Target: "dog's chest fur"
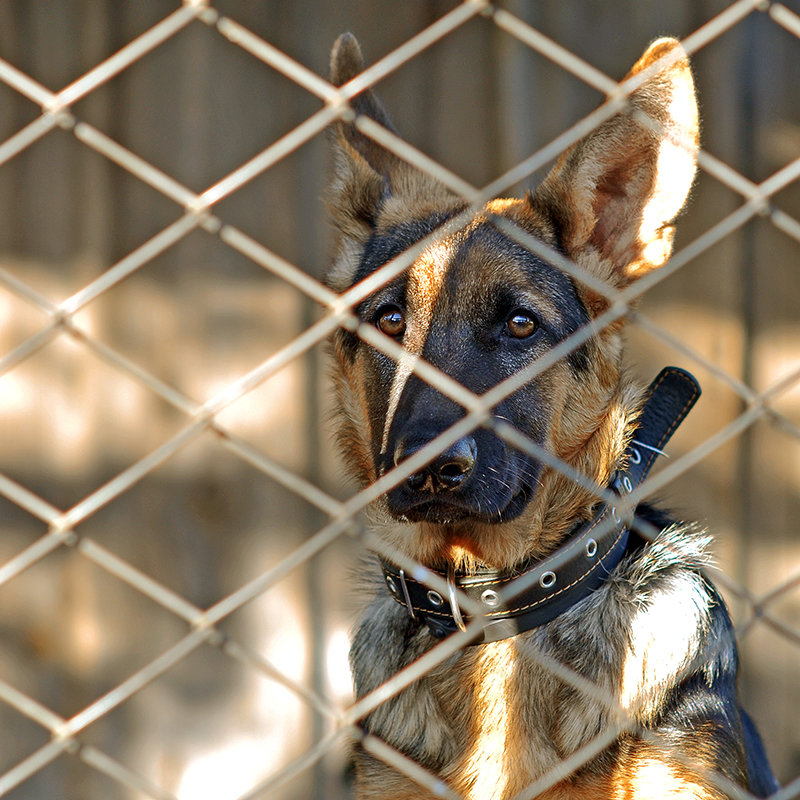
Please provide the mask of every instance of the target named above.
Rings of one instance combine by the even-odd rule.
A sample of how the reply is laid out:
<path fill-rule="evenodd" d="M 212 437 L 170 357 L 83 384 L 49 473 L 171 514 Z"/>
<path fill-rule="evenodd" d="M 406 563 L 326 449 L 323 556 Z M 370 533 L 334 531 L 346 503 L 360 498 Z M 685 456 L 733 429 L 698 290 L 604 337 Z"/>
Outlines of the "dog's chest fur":
<path fill-rule="evenodd" d="M 607 708 L 595 701 L 564 702 L 571 691 L 550 672 L 540 667 L 527 653 L 524 641 L 506 640 L 485 645 L 470 651 L 449 677 L 444 674 L 431 680 L 431 692 L 452 722 L 451 731 L 458 731 L 456 752 L 450 764 L 442 765 L 442 774 L 459 794 L 469 799 L 512 797 L 598 733 L 608 722 Z M 534 701 L 522 707 L 521 698 L 530 698 Z"/>
<path fill-rule="evenodd" d="M 466 800 L 501 800 L 514 796 L 608 728 L 616 720 L 615 707 L 632 713 L 643 724 L 648 724 L 650 711 L 686 674 L 697 671 L 708 655 L 700 651 L 715 602 L 700 574 L 677 564 L 699 561 L 703 542 L 689 531 L 666 531 L 663 540 L 644 549 L 642 556 L 623 563 L 603 588 L 551 623 L 517 637 L 463 650 L 375 710 L 365 721 L 365 728 L 443 779 Z M 358 695 L 364 696 L 429 650 L 436 641 L 387 596 L 379 596 L 367 612 L 353 643 L 353 657 Z M 571 798 L 590 796 L 610 785 L 612 760 L 606 754 L 597 757 L 546 797 Z M 407 797 L 430 796 L 371 759 L 363 763 L 361 798 L 386 795 L 387 780 Z M 589 693 L 579 691 L 545 665 L 557 661 L 597 688 Z M 666 627 L 663 613 L 668 606 L 676 616 Z M 682 613 L 685 624 L 675 624 Z"/>

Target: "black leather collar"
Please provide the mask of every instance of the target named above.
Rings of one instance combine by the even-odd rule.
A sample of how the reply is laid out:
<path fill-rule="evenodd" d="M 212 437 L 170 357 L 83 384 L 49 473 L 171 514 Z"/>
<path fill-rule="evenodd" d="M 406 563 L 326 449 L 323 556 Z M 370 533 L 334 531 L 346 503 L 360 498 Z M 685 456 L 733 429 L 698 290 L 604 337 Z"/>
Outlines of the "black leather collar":
<path fill-rule="evenodd" d="M 506 574 L 488 570 L 466 575 L 459 574 L 443 575 L 451 590 L 447 599 L 392 564 L 381 561 L 386 584 L 393 598 L 407 609 L 410 615 L 425 623 L 434 636 L 442 637 L 465 627 L 467 616 L 460 611 L 454 588 L 463 592 L 476 604 L 486 609 L 484 630 L 471 644 L 485 643 L 509 637 L 549 622 L 583 599 L 600 586 L 625 555 L 629 546 L 630 532 L 623 517 L 612 504 L 603 504 L 592 520 L 579 524 L 560 548 L 542 560 L 526 563 Z M 626 453 L 625 469 L 617 472 L 609 488 L 620 497 L 629 493 L 643 482 L 657 456 L 700 396 L 700 386 L 690 373 L 675 367 L 667 367 L 661 371 L 649 388 L 638 426 Z"/>

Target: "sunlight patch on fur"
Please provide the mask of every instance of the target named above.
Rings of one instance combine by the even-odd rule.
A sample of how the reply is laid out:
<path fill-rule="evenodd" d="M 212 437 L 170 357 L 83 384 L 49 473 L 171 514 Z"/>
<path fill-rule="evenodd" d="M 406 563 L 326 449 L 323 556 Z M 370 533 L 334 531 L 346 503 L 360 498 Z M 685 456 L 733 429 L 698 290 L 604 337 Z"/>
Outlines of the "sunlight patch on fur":
<path fill-rule="evenodd" d="M 703 800 L 717 795 L 711 795 L 697 782 L 681 775 L 670 764 L 651 756 L 642 758 L 634 765 L 631 775 L 617 785 L 614 795 L 615 800 L 650 800 L 654 798 L 672 798 L 676 800 Z"/>
<path fill-rule="evenodd" d="M 690 664 L 697 651 L 700 633 L 705 629 L 708 610 L 707 594 L 694 574 L 678 574 L 672 578 L 666 586 L 654 589 L 641 609 L 637 611 L 630 625 L 629 643 L 622 669 L 620 703 L 623 709 L 637 714 L 645 720 L 661 706 L 662 694 L 675 684 L 677 678 Z"/>
<path fill-rule="evenodd" d="M 465 769 L 466 782 L 465 791 L 468 800 L 490 800 L 503 797 L 509 778 L 507 759 L 509 754 L 510 722 L 514 715 L 509 710 L 513 705 L 512 681 L 515 661 L 515 643 L 509 639 L 486 646 L 480 655 L 479 675 L 476 696 L 475 718 L 480 726 L 476 732 L 470 753 L 467 758 Z"/>
<path fill-rule="evenodd" d="M 638 238 L 645 246 L 644 257 L 652 268 L 662 266 L 669 257 L 672 247 L 673 229 L 665 224 L 674 219 L 686 201 L 693 179 L 698 147 L 697 135 L 698 125 L 698 114 L 691 76 L 687 63 L 681 70 L 679 61 L 671 74 L 672 91 L 668 107 L 656 163 L 654 191 L 643 210 Z"/>
<path fill-rule="evenodd" d="M 444 241 L 427 248 L 410 269 L 408 290 L 409 306 L 407 310 L 407 328 L 402 343 L 406 352 L 398 362 L 391 388 L 382 438 L 381 452 L 386 453 L 390 430 L 403 390 L 413 370 L 414 365 L 421 356 L 432 320 L 436 299 L 440 293 L 450 255 L 450 248 Z M 410 305 L 413 298 L 414 306 Z"/>

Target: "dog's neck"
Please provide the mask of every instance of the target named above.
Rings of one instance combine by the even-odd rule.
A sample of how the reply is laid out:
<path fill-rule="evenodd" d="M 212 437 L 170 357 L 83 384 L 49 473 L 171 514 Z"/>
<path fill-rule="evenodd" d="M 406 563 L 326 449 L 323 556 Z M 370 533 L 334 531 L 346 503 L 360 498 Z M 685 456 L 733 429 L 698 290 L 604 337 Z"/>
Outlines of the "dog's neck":
<path fill-rule="evenodd" d="M 558 547 L 578 523 L 591 519 L 598 504 L 597 487 L 606 488 L 617 471 L 624 467 L 627 449 L 637 427 L 645 398 L 642 390 L 637 387 L 618 387 L 604 414 L 593 431 L 571 452 L 557 454 L 559 458 L 573 473 L 585 477 L 585 483 L 581 484 L 557 468 L 546 468 L 542 476 L 540 488 L 530 511 L 531 516 L 528 520 L 529 552 L 524 555 L 528 558 L 543 558 Z"/>

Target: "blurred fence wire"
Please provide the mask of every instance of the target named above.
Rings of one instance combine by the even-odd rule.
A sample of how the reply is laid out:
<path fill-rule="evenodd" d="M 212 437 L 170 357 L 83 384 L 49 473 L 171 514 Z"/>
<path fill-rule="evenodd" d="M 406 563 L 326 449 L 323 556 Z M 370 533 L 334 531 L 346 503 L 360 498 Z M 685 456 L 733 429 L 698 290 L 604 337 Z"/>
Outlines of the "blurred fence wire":
<path fill-rule="evenodd" d="M 9 375 L 56 341 L 64 337 L 169 406 L 180 421 L 173 432 L 140 458 L 70 505 L 59 508 L 21 481 L 0 473 L 0 494 L 40 522 L 41 536 L 10 556 L 0 568 L 0 585 L 10 584 L 58 550 L 67 549 L 174 615 L 184 628 L 177 640 L 77 712 L 66 717 L 3 677 L 0 681 L 0 700 L 45 731 L 46 739 L 0 774 L 0 796 L 12 792 L 60 757 L 78 760 L 138 797 L 169 799 L 177 796 L 151 776 L 139 773 L 86 737 L 87 731 L 200 648 L 215 648 L 227 658 L 282 685 L 322 720 L 315 743 L 240 793 L 241 798 L 269 797 L 323 760 L 330 751 L 356 737 L 367 750 L 437 796 L 455 796 L 438 778 L 379 740 L 361 737 L 357 722 L 386 697 L 419 678 L 462 646 L 470 634 L 454 635 L 397 676 L 378 693 L 344 705 L 298 675 L 290 674 L 223 629 L 223 622 L 339 540 L 350 536 L 396 559 L 363 524 L 359 515 L 371 501 L 412 472 L 418 463 L 411 459 L 368 488 L 341 500 L 306 475 L 266 453 L 228 423 L 224 412 L 319 345 L 340 325 L 396 360 L 401 350 L 356 317 L 353 309 L 367 294 L 409 266 L 423 241 L 341 296 L 224 217 L 222 202 L 318 136 L 334 121 L 354 118 L 348 101 L 478 17 L 603 94 L 601 106 L 486 185 L 477 186 L 369 119 L 354 119 L 360 131 L 462 196 L 473 208 L 522 182 L 617 110 L 626 93 L 631 91 L 505 8 L 480 0 L 464 0 L 337 89 L 303 64 L 207 2 L 188 1 L 59 91 L 52 91 L 8 61 L 0 60 L 0 80 L 39 109 L 34 118 L 0 144 L 0 168 L 58 129 L 176 204 L 179 217 L 58 303 L 13 271 L 0 266 L 0 287 L 44 316 L 45 322 L 0 356 L 0 377 Z M 228 452 L 298 496 L 327 519 L 298 546 L 208 607 L 199 606 L 84 532 L 84 523 L 210 431 Z M 82 322 L 80 313 L 197 230 L 203 230 L 325 311 L 308 319 L 307 328 L 202 402 L 106 342 Z M 200 192 L 82 118 L 74 107 L 118 75 L 146 60 L 189 26 L 201 26 L 275 70 L 319 100 L 322 105 L 283 136 Z M 780 208 L 774 198 L 800 178 L 799 156 L 759 183 L 703 149 L 699 168 L 737 195 L 737 205 L 690 243 L 677 250 L 668 266 L 614 297 L 613 316 L 629 315 L 633 323 L 721 381 L 737 396 L 742 413 L 653 476 L 640 493 L 656 492 L 761 421 L 793 440 L 800 440 L 800 424 L 778 402 L 800 385 L 800 362 L 760 389 L 715 362 L 689 342 L 628 305 L 757 217 L 800 243 L 800 221 Z M 756 13 L 800 39 L 800 17 L 784 4 L 758 0 L 737 0 L 695 28 L 682 42 L 692 57 Z M 714 577 L 749 610 L 739 634 L 765 624 L 796 646 L 800 646 L 800 629 L 772 612 L 775 604 L 799 586 L 800 574 L 796 571 L 754 593 L 735 576 L 721 571 Z M 490 408 L 534 374 L 528 371 L 479 398 L 427 363 L 419 363 L 416 372 L 466 409 L 466 417 L 436 443 L 443 448 L 467 429 L 488 421 Z M 608 732 L 518 796 L 534 798 L 593 757 L 615 737 L 616 731 Z M 557 663 L 546 664 L 569 684 L 578 680 Z M 783 798 L 800 797 L 800 778 L 779 795 Z M 515 446 L 532 447 L 513 431 L 500 430 Z M 720 784 L 734 798 L 750 797 L 746 792 Z M 556 469 L 567 469 L 546 453 L 536 452 Z M 511 229 L 524 247 L 540 246 Z M 432 589 L 447 590 L 428 572 Z M 170 301 L 187 302 L 178 292 Z"/>

